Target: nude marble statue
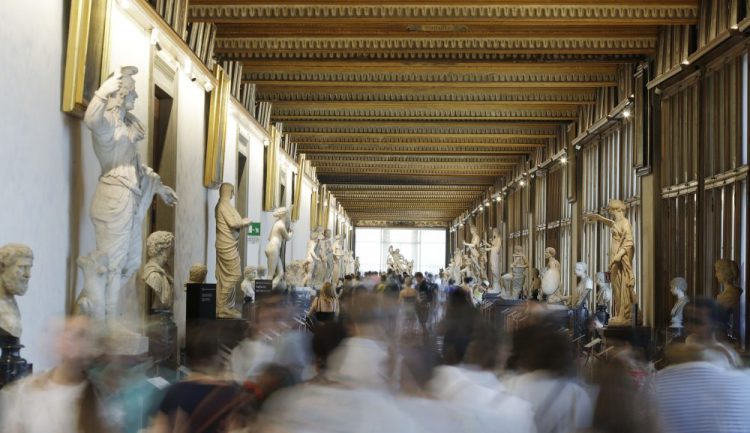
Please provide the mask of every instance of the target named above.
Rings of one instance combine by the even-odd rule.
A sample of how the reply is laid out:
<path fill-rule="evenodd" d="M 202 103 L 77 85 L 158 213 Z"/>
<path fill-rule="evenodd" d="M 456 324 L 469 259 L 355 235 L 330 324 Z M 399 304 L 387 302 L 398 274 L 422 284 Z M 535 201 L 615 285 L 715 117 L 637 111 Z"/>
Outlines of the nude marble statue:
<path fill-rule="evenodd" d="M 287 207 L 280 207 L 273 212 L 273 216 L 277 219 L 271 229 L 265 251 L 268 268 L 272 281 L 272 287 L 275 289 L 283 288 L 284 269 L 281 254 L 284 244 L 291 239 L 292 235 L 290 216 Z"/>
<path fill-rule="evenodd" d="M 124 312 L 120 306 L 123 297 L 128 296 L 121 293 L 122 288 L 140 268 L 142 253 L 142 226 L 145 216 L 154 196 L 159 196 L 165 204 L 171 206 L 178 202 L 176 192 L 162 183 L 158 174 L 141 162 L 136 146 L 145 136 L 145 127 L 132 113 L 137 95 L 133 77 L 138 71 L 137 67 L 127 66 L 117 71 L 102 83 L 87 107 L 83 121 L 92 132 L 94 150 L 101 166 L 101 172 L 90 210 L 90 215 L 95 229 L 96 249 L 108 255 L 109 273 L 105 305 L 107 316 L 123 316 Z"/>
<path fill-rule="evenodd" d="M 82 256 L 77 259 L 77 264 L 83 273 L 83 287 L 76 300 L 76 304 L 74 308 L 74 314 L 79 315 L 83 315 L 96 320 L 103 321 L 106 319 L 105 308 L 105 296 L 109 273 L 108 264 L 108 256 L 104 253 L 99 251 L 95 251 L 86 256 Z"/>
<path fill-rule="evenodd" d="M 317 246 L 319 242 L 323 237 L 322 231 L 319 227 L 312 231 L 310 239 L 307 244 L 306 257 L 305 256 L 306 266 L 306 274 L 303 286 L 312 287 L 313 285 L 315 270 L 320 266 L 321 258 L 316 253 Z"/>
<path fill-rule="evenodd" d="M 630 324 L 632 319 L 632 305 L 636 302 L 634 269 L 632 264 L 634 251 L 634 245 L 631 224 L 625 216 L 626 207 L 625 203 L 619 200 L 609 200 L 608 211 L 614 218 L 609 219 L 597 214 L 592 214 L 587 218 L 601 222 L 611 229 L 611 239 L 609 257 L 609 268 L 613 302 L 613 313 L 608 324 L 615 326 L 625 326 Z"/>
<path fill-rule="evenodd" d="M 6 244 L 0 248 L 0 333 L 5 333 L 13 337 L 20 338 L 22 331 L 22 323 L 19 309 L 15 297 L 24 295 L 27 291 L 33 263 L 33 252 L 29 247 L 21 244 Z"/>
<path fill-rule="evenodd" d="M 151 234 L 147 239 L 146 249 L 148 260 L 141 272 L 141 278 L 144 283 L 150 290 L 152 295 L 151 307 L 152 311 L 168 312 L 172 311 L 174 300 L 174 290 L 173 277 L 166 269 L 169 257 L 173 248 L 174 240 L 174 234 L 164 231 L 158 231 Z"/>
<path fill-rule="evenodd" d="M 234 186 L 229 183 L 223 183 L 219 190 L 219 199 L 215 208 L 216 228 L 216 238 L 215 242 L 216 252 L 216 267 L 215 274 L 217 282 L 216 292 L 217 296 L 216 307 L 217 317 L 224 318 L 239 318 L 242 314 L 235 307 L 236 303 L 235 294 L 237 285 L 241 279 L 241 259 L 239 253 L 239 245 L 240 231 L 251 224 L 250 218 L 243 218 L 235 208 L 231 200 L 234 196 Z"/>
<path fill-rule="evenodd" d="M 683 313 L 685 306 L 689 303 L 689 299 L 686 294 L 687 288 L 687 281 L 681 277 L 675 277 L 670 282 L 670 292 L 676 297 L 676 301 L 671 311 L 671 317 L 670 328 L 683 328 Z"/>
<path fill-rule="evenodd" d="M 502 239 L 500 235 L 500 231 L 497 227 L 492 230 L 493 237 L 489 247 L 485 249 L 489 251 L 490 257 L 490 271 L 492 278 L 492 288 L 491 292 L 498 293 L 501 291 L 501 280 L 500 257 L 502 246 Z"/>

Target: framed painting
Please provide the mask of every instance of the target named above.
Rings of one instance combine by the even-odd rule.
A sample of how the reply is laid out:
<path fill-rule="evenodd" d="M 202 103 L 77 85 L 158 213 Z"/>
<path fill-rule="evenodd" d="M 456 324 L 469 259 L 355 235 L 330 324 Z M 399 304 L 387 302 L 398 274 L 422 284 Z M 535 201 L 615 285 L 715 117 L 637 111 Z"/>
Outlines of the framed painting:
<path fill-rule="evenodd" d="M 82 116 L 89 102 L 108 72 L 106 66 L 109 61 L 109 35 L 112 0 L 71 0 L 64 78 L 62 108 L 64 112 L 78 116 Z"/>
<path fill-rule="evenodd" d="M 215 65 L 215 72 L 218 84 L 213 90 L 210 99 L 209 116 L 207 128 L 206 153 L 205 157 L 204 180 L 204 186 L 208 188 L 218 188 L 221 184 L 223 180 L 223 172 L 225 152 L 225 146 L 227 134 L 227 121 L 228 113 L 229 95 L 231 84 L 229 77 L 219 65 Z"/>

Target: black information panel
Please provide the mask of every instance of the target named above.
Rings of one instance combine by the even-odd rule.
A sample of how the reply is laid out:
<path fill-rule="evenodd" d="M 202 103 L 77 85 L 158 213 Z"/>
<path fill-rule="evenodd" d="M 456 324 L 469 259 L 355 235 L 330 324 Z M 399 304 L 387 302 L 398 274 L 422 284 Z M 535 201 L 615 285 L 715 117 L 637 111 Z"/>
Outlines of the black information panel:
<path fill-rule="evenodd" d="M 186 320 L 197 319 L 208 319 L 212 320 L 216 319 L 216 284 L 186 284 L 187 293 L 186 294 Z"/>
<path fill-rule="evenodd" d="M 255 291 L 256 297 L 271 293 L 272 291 L 272 280 L 268 279 L 258 279 L 254 281 L 255 285 Z"/>

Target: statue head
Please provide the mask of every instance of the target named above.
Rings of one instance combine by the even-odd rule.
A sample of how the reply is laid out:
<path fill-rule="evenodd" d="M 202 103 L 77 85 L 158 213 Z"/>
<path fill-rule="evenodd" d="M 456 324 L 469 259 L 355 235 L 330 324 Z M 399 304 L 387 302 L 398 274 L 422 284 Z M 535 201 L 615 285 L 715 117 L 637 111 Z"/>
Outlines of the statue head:
<path fill-rule="evenodd" d="M 546 260 L 547 259 L 552 258 L 556 256 L 556 251 L 555 249 L 551 247 L 547 247 L 545 250 L 544 256 Z"/>
<path fill-rule="evenodd" d="M 582 278 L 586 277 L 588 274 L 588 266 L 586 263 L 582 262 L 577 262 L 575 265 L 575 273 L 577 277 Z"/>
<path fill-rule="evenodd" d="M 229 200 L 233 198 L 234 196 L 234 185 L 230 183 L 222 183 L 219 189 L 219 193 L 220 199 L 225 199 Z"/>
<path fill-rule="evenodd" d="M 470 228 L 470 232 L 473 236 L 474 235 L 478 234 L 478 229 L 475 225 L 471 225 Z"/>
<path fill-rule="evenodd" d="M 670 282 L 670 290 L 672 294 L 678 297 L 681 297 L 681 295 L 684 295 L 687 289 L 687 281 L 682 277 L 674 277 Z"/>
<path fill-rule="evenodd" d="M 516 245 L 513 250 L 514 254 L 520 255 L 524 254 L 524 250 L 522 246 L 520 245 Z"/>
<path fill-rule="evenodd" d="M 120 78 L 121 83 L 120 88 L 109 96 L 108 105 L 111 108 L 117 107 L 123 111 L 128 112 L 134 109 L 135 100 L 137 99 L 138 95 L 135 89 L 135 81 L 133 76 L 138 73 L 138 68 L 134 66 L 125 66 L 120 69 L 121 79 Z"/>
<path fill-rule="evenodd" d="M 627 205 L 622 201 L 617 199 L 613 199 L 609 201 L 607 209 L 609 213 L 613 215 L 614 217 L 623 216 L 627 209 Z"/>
<path fill-rule="evenodd" d="M 206 278 L 207 272 L 207 268 L 204 264 L 196 263 L 191 266 L 189 270 L 189 281 L 192 283 L 204 283 Z"/>
<path fill-rule="evenodd" d="M 320 227 L 316 227 L 311 233 L 311 235 L 310 239 L 313 240 L 318 240 L 322 239 L 322 230 Z"/>
<path fill-rule="evenodd" d="M 722 284 L 729 283 L 733 283 L 737 279 L 739 274 L 739 270 L 736 262 L 732 260 L 728 259 L 720 259 L 715 262 L 714 266 L 715 276 L 718 281 Z"/>
<path fill-rule="evenodd" d="M 244 279 L 250 281 L 257 279 L 258 273 L 258 268 L 254 266 L 246 266 L 244 270 L 243 275 Z"/>
<path fill-rule="evenodd" d="M 496 227 L 492 229 L 493 238 L 494 237 L 500 238 L 500 229 L 497 227 Z"/>
<path fill-rule="evenodd" d="M 25 294 L 28 289 L 28 285 L 30 277 L 31 268 L 33 264 L 33 252 L 29 247 L 21 244 L 8 244 L 0 247 L 0 297 L 15 296 L 21 296 Z"/>
<path fill-rule="evenodd" d="M 146 253 L 148 259 L 160 258 L 166 261 L 167 256 L 173 245 L 174 240 L 174 236 L 172 233 L 164 231 L 157 231 L 148 236 L 146 244 Z"/>
<path fill-rule="evenodd" d="M 280 207 L 276 209 L 275 209 L 272 214 L 277 221 L 281 220 L 282 221 L 286 222 L 287 227 L 291 222 L 289 212 L 287 207 Z"/>
<path fill-rule="evenodd" d="M 331 230 L 329 229 L 325 229 L 323 233 L 325 239 L 329 239 L 331 235 Z"/>
<path fill-rule="evenodd" d="M 257 268 L 257 273 L 259 278 L 265 278 L 267 274 L 267 268 L 263 265 L 259 265 Z"/>

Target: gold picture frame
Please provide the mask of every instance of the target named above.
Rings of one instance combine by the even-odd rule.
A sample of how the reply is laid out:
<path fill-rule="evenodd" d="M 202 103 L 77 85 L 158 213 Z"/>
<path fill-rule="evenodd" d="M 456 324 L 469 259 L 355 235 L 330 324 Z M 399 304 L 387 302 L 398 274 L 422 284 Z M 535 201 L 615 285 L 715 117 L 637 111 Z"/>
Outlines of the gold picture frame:
<path fill-rule="evenodd" d="M 217 79 L 217 86 L 212 92 L 210 99 L 209 118 L 207 128 L 206 153 L 205 157 L 204 180 L 204 186 L 208 188 L 218 188 L 221 184 L 223 180 L 223 173 L 225 150 L 225 146 L 227 134 L 227 122 L 229 98 L 229 93 L 231 85 L 230 79 L 223 69 L 217 64 L 214 69 L 214 73 Z"/>
<path fill-rule="evenodd" d="M 82 117 L 89 102 L 96 91 L 108 74 L 108 68 L 110 44 L 110 19 L 113 0 L 72 0 L 70 10 L 62 100 L 62 111 L 71 114 Z"/>
<path fill-rule="evenodd" d="M 275 126 L 271 126 L 270 131 L 270 138 L 269 143 L 266 149 L 265 180 L 264 202 L 263 211 L 273 211 L 277 204 L 277 193 L 279 189 L 279 174 L 278 159 L 280 138 L 280 134 Z"/>
<path fill-rule="evenodd" d="M 298 171 L 295 179 L 294 192 L 292 208 L 292 215 L 291 217 L 292 221 L 297 221 L 299 217 L 301 202 L 301 191 L 303 184 L 303 180 L 306 170 L 308 163 L 304 154 L 300 154 L 298 167 Z"/>

